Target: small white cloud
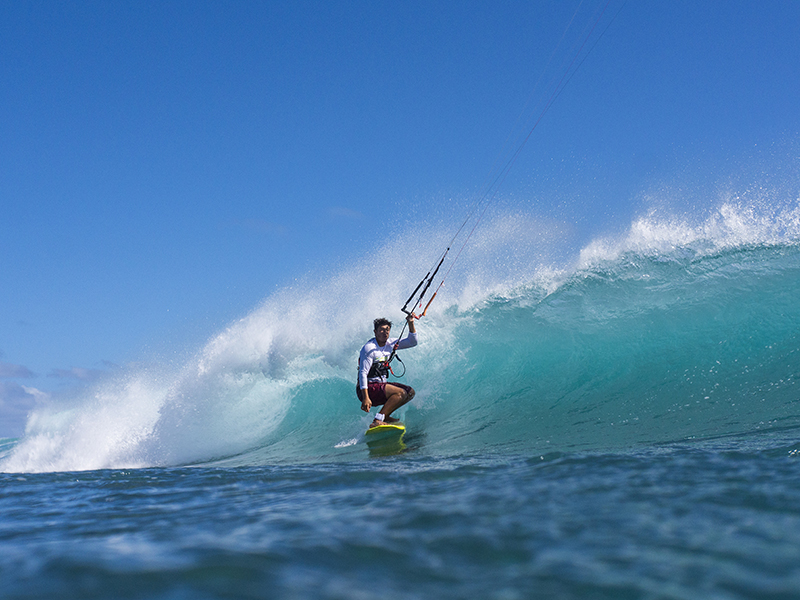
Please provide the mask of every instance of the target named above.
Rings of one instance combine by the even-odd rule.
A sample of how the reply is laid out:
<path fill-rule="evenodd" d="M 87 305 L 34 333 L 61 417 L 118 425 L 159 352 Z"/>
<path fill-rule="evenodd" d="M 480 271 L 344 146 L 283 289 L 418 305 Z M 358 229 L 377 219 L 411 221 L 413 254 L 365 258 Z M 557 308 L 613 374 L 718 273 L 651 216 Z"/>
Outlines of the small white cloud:
<path fill-rule="evenodd" d="M 51 395 L 36 388 L 28 386 L 20 386 L 24 391 L 27 394 L 32 397 L 37 401 L 42 401 L 46 400 L 50 398 Z"/>

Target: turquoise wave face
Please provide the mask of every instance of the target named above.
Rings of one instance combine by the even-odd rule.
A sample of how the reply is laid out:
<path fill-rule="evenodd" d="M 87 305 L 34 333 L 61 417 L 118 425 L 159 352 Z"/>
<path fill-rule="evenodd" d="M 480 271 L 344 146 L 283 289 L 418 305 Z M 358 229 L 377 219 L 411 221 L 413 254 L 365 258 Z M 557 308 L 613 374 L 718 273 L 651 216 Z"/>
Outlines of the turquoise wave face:
<path fill-rule="evenodd" d="M 490 243 L 479 261 L 474 254 L 430 315 L 419 322 L 420 345 L 401 354 L 408 372 L 401 380 L 417 389 L 417 397 L 401 414 L 408 427 L 405 439 L 408 450 L 424 455 L 458 455 L 484 453 L 539 455 L 551 452 L 599 451 L 800 426 L 797 383 L 800 376 L 800 236 L 782 219 L 777 233 L 776 219 L 733 236 L 732 227 L 710 230 L 709 221 L 691 232 L 674 225 L 635 223 L 622 241 L 589 244 L 570 268 L 544 269 L 541 264 L 498 261 Z M 369 260 L 324 281 L 275 293 L 258 309 L 211 340 L 195 357 L 176 368 L 130 372 L 74 398 L 42 407 L 31 416 L 25 438 L 2 454 L 0 469 L 12 471 L 68 470 L 207 463 L 239 465 L 364 459 L 369 454 L 362 436 L 370 418 L 360 411 L 354 392 L 358 349 L 370 336 L 371 318 L 386 314 L 392 298 L 403 298 L 416 282 L 399 276 L 365 293 L 358 284 Z M 741 211 L 729 219 L 740 225 Z M 408 251 L 398 242 L 398 257 Z"/>
<path fill-rule="evenodd" d="M 566 284 L 547 296 L 531 288 L 514 299 L 492 301 L 459 330 L 458 341 L 466 352 L 452 365 L 449 389 L 439 394 L 442 406 L 432 420 L 445 423 L 442 433 L 463 450 L 484 446 L 529 451 L 592 449 L 667 442 L 689 438 L 727 435 L 797 423 L 797 381 L 800 376 L 800 259 L 796 246 L 738 249 L 696 259 L 669 254 L 649 257 L 630 253 L 614 263 L 575 274 Z"/>

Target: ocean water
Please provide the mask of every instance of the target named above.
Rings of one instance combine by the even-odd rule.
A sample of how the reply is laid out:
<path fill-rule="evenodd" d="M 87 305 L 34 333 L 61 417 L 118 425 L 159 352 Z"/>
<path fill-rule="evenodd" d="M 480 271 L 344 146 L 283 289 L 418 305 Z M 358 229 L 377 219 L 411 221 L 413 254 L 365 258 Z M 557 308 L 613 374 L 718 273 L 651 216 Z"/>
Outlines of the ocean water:
<path fill-rule="evenodd" d="M 179 361 L 153 361 L 115 374 L 88 390 L 43 404 L 31 415 L 23 439 L 0 441 L 0 598 L 800 598 L 800 210 L 795 204 L 746 205 L 727 203 L 696 219 L 646 215 L 615 237 L 594 240 L 573 252 L 555 243 L 553 226 L 519 214 L 498 214 L 488 219 L 419 329 L 420 345 L 401 354 L 417 397 L 401 414 L 409 429 L 402 445 L 375 450 L 363 443 L 368 421 L 353 393 L 357 356 L 374 316 L 392 314 L 425 271 L 441 237 L 433 229 L 406 273 L 365 291 L 358 284 L 371 259 L 276 292 L 254 311 Z M 400 238 L 384 249 L 390 259 L 408 255 Z"/>

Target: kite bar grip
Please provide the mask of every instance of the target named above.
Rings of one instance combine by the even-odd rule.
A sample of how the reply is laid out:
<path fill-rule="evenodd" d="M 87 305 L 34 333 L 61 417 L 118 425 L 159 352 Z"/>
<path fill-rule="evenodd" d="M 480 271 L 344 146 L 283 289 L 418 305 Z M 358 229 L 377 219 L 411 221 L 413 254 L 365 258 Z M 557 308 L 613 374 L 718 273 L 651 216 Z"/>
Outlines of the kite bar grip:
<path fill-rule="evenodd" d="M 432 296 L 425 307 L 424 311 L 422 313 L 419 317 L 415 317 L 418 319 L 425 316 L 429 307 L 435 298 L 438 292 L 438 289 Z"/>

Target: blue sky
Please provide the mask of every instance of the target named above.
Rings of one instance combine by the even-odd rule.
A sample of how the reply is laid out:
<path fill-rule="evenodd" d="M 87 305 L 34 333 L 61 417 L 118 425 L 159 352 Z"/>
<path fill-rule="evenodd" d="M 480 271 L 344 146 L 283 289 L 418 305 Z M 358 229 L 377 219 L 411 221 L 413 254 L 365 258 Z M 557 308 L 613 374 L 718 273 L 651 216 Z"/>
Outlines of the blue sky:
<path fill-rule="evenodd" d="M 39 395 L 74 386 L 121 365 L 191 348 L 254 307 L 271 292 L 310 272 L 324 273 L 376 247 L 384 235 L 413 230 L 412 223 L 459 213 L 475 198 L 509 131 L 525 132 L 550 92 L 535 85 L 579 2 L 25 2 L 0 3 L 0 436 L 20 434 L 25 414 Z M 611 0 L 598 31 L 618 15 L 542 120 L 500 190 L 499 201 L 570 223 L 578 244 L 629 223 L 650 191 L 666 186 L 687 190 L 716 189 L 746 173 L 797 173 L 797 135 L 800 130 L 800 2 L 644 2 Z M 587 0 L 576 14 L 581 29 L 606 0 Z M 514 125 L 528 98 L 532 100 L 522 125 Z M 572 56 L 562 48 L 553 65 Z"/>

